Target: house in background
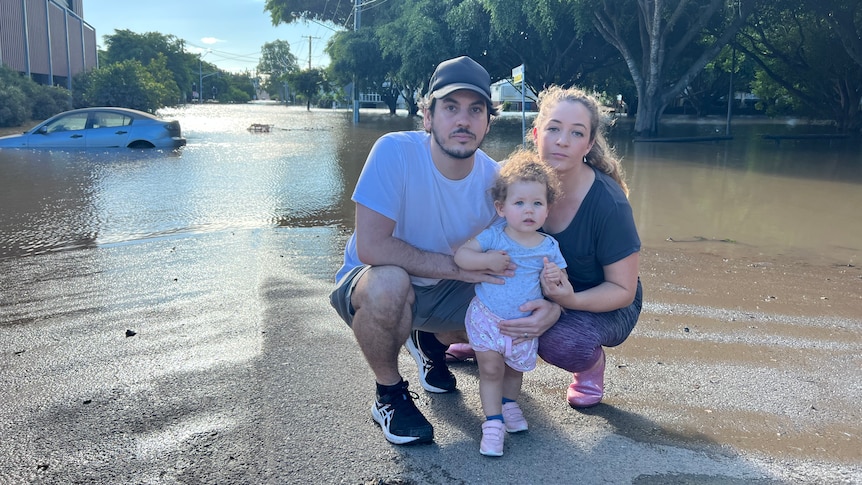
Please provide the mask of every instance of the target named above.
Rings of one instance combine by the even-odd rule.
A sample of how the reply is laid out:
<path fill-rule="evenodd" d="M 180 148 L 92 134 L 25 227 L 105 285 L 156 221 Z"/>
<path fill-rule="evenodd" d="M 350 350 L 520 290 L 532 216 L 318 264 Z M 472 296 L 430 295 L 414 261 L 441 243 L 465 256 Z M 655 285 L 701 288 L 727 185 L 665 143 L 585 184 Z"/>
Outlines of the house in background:
<path fill-rule="evenodd" d="M 59 85 L 71 90 L 72 77 L 81 72 L 98 67 L 96 36 L 95 29 L 83 20 L 83 0 L 0 0 L 0 63 L 27 76 L 38 83 L 49 85 Z"/>
<path fill-rule="evenodd" d="M 496 82 L 491 85 L 491 96 L 492 104 L 498 107 L 504 106 L 507 111 L 522 111 L 522 96 L 520 88 L 513 85 L 511 81 L 506 78 Z M 535 111 L 537 106 L 536 102 L 537 96 L 529 87 L 524 97 L 525 111 Z"/>

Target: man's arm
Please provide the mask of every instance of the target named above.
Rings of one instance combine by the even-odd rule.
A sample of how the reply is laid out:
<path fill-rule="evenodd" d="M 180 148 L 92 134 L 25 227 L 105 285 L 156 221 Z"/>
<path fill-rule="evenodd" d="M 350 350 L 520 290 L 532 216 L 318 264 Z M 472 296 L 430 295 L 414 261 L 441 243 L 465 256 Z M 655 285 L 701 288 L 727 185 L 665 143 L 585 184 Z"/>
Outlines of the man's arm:
<path fill-rule="evenodd" d="M 421 250 L 393 236 L 395 225 L 394 221 L 369 208 L 356 203 L 356 226 L 355 230 L 357 253 L 359 258 L 363 263 L 375 266 L 386 265 L 399 266 L 413 276 L 442 279 L 459 280 L 469 282 L 482 282 L 501 283 L 500 279 L 482 272 L 461 269 L 455 264 L 453 256 Z"/>
<path fill-rule="evenodd" d="M 509 268 L 510 262 L 510 258 L 506 251 L 498 250 L 493 250 L 483 251 L 479 242 L 474 238 L 469 240 L 456 251 L 454 257 L 455 263 L 461 268 L 470 270 L 489 271 L 496 274 L 501 274 Z"/>

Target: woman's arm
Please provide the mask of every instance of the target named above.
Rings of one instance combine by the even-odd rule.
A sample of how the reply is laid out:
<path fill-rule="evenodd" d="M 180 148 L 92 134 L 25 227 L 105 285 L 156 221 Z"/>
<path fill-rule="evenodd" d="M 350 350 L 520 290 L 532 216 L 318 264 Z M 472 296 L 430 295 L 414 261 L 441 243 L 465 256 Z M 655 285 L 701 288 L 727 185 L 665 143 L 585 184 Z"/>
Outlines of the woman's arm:
<path fill-rule="evenodd" d="M 546 296 L 567 309 L 588 311 L 596 313 L 611 311 L 627 306 L 633 302 L 636 293 L 639 270 L 639 253 L 635 252 L 623 259 L 604 267 L 605 281 L 597 286 L 581 292 L 575 292 L 567 280 L 563 281 L 563 286 L 548 285 L 543 279 L 542 286 Z"/>

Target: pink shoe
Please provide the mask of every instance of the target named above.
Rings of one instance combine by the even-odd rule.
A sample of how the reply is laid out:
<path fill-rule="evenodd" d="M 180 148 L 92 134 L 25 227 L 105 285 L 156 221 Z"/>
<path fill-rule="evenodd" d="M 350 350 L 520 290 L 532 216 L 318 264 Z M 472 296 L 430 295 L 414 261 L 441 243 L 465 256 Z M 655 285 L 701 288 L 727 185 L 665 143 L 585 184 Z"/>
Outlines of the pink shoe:
<path fill-rule="evenodd" d="M 480 446 L 480 451 L 481 455 L 498 457 L 503 455 L 503 449 L 505 436 L 504 429 L 504 423 L 496 419 L 486 420 L 482 425 L 482 430 L 483 434 Z"/>
<path fill-rule="evenodd" d="M 584 408 L 597 405 L 601 400 L 603 396 L 603 387 L 605 364 L 606 359 L 603 348 L 600 357 L 593 367 L 585 371 L 573 373 L 573 383 L 569 385 L 567 392 L 567 400 L 571 407 L 576 408 Z"/>
<path fill-rule="evenodd" d="M 525 431 L 528 429 L 528 425 L 519 406 L 516 402 L 509 402 L 502 405 L 502 414 L 504 418 L 504 422 L 507 432 L 514 433 Z"/>
<path fill-rule="evenodd" d="M 448 349 L 446 351 L 446 362 L 462 362 L 471 359 L 475 359 L 475 353 L 470 344 L 464 343 L 454 343 L 449 345 Z"/>

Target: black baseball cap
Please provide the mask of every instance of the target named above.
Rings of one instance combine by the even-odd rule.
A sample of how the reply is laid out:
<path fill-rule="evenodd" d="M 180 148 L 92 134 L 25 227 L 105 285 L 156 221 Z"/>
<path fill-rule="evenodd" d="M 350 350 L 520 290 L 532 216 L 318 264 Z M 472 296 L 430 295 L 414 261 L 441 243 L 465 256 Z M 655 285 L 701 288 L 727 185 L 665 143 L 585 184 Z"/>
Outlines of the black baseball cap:
<path fill-rule="evenodd" d="M 490 75 L 482 66 L 468 56 L 462 56 L 441 62 L 434 71 L 429 83 L 429 90 L 430 96 L 439 99 L 457 90 L 465 89 L 473 91 L 483 96 L 487 102 L 491 103 L 490 80 Z"/>

